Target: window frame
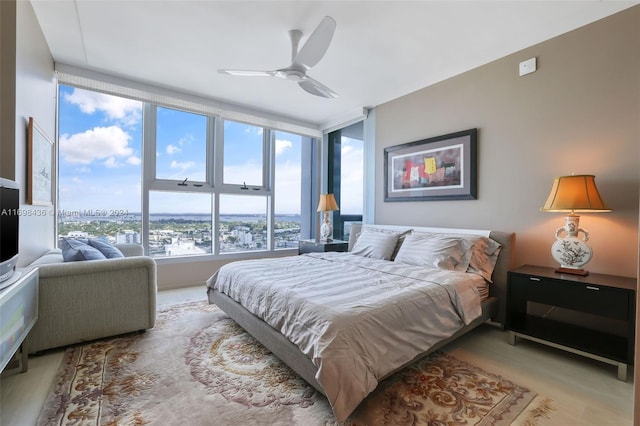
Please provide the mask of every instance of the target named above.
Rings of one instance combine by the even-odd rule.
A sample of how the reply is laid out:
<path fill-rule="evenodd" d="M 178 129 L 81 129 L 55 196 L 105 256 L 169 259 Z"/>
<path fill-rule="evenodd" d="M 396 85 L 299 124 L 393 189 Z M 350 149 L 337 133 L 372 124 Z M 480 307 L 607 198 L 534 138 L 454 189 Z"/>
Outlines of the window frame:
<path fill-rule="evenodd" d="M 327 181 L 328 193 L 333 193 L 339 207 L 341 204 L 341 177 L 342 155 L 342 128 L 329 133 L 328 138 L 327 155 L 328 159 L 327 164 Z M 345 222 L 356 222 L 361 223 L 363 220 L 363 215 L 349 214 L 342 214 L 339 209 L 338 211 L 333 212 L 333 232 L 339 240 L 345 237 L 344 232 Z M 363 204 L 363 213 L 365 208 Z"/>
<path fill-rule="evenodd" d="M 179 185 L 182 181 L 156 178 L 156 150 L 157 108 L 165 106 L 144 102 L 143 113 L 143 176 L 142 191 L 143 197 L 142 230 L 143 234 L 142 239 L 146 252 L 149 247 L 149 216 L 149 191 L 188 192 L 210 193 L 212 197 L 212 253 L 188 256 L 160 257 L 154 258 L 162 262 L 180 259 L 243 257 L 256 257 L 252 254 L 261 253 L 263 258 L 266 253 L 281 253 L 288 250 L 294 252 L 295 248 L 284 248 L 276 249 L 274 233 L 275 227 L 275 190 L 274 186 L 276 165 L 275 160 L 275 140 L 278 130 L 242 121 L 225 119 L 218 116 L 207 115 L 206 182 L 186 182 L 186 186 Z M 220 228 L 220 195 L 234 195 L 266 197 L 267 242 L 265 249 L 234 252 L 221 252 L 219 236 Z M 262 168 L 263 182 L 262 186 L 224 183 L 224 121 L 228 121 L 262 128 Z M 314 213 L 301 201 L 300 211 L 301 221 L 300 238 L 308 238 L 308 226 L 303 226 L 302 221 L 312 222 Z M 317 148 L 316 138 L 300 135 L 303 141 L 309 138 L 309 147 L 303 143 L 302 151 L 308 151 L 301 159 L 307 158 L 311 159 L 316 157 L 307 153 Z M 311 176 L 304 176 L 305 167 L 302 165 L 301 187 L 316 180 Z M 310 164 L 308 168 L 308 174 L 312 174 L 318 169 Z M 197 111 L 182 110 L 171 107 L 177 110 L 201 114 Z M 286 133 L 297 134 L 291 130 Z"/>
<path fill-rule="evenodd" d="M 323 173 L 322 160 L 323 131 L 319 129 L 317 123 L 274 114 L 264 114 L 255 110 L 222 101 L 137 82 L 115 76 L 109 76 L 82 68 L 56 63 L 55 68 L 57 83 L 68 87 L 86 90 L 142 102 L 142 159 L 140 207 L 140 221 L 141 243 L 147 251 L 149 246 L 149 189 L 174 191 L 174 181 L 166 180 L 154 180 L 156 161 L 149 161 L 149 146 L 151 140 L 155 151 L 155 136 L 151 138 L 149 134 L 155 135 L 155 115 L 150 114 L 151 109 L 158 106 L 207 116 L 214 124 L 223 119 L 238 121 L 275 131 L 280 131 L 300 135 L 303 139 L 300 223 L 300 239 L 313 237 L 317 219 L 315 211 L 320 188 L 320 180 Z M 257 253 L 245 252 L 219 255 L 214 253 L 197 256 L 160 257 L 155 259 L 160 263 L 173 263 L 236 259 L 280 256 L 287 250 L 293 254 L 296 250 L 280 249 L 276 251 L 272 245 L 269 250 Z M 216 190 L 212 172 L 207 172 L 208 181 L 200 187 L 189 186 L 189 190 L 213 193 L 212 206 L 214 225 L 219 217 Z M 213 164 L 218 162 L 213 144 L 207 144 L 207 156 L 213 159 Z M 216 139 L 214 126 L 210 126 L 208 132 L 214 132 L 206 138 Z M 275 221 L 272 207 L 268 216 L 272 227 Z M 56 113 L 59 113 L 59 87 L 57 89 Z M 58 216 L 56 212 L 54 229 L 57 235 Z M 213 239 L 214 245 L 218 238 L 214 235 Z M 273 227 L 270 233 L 273 238 Z M 269 205 L 273 206 L 273 199 Z"/>

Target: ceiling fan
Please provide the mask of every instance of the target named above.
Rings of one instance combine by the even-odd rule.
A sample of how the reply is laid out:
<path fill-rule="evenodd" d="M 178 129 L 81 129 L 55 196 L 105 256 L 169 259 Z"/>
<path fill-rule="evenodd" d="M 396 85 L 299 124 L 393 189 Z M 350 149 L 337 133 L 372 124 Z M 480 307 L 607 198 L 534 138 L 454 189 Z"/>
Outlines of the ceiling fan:
<path fill-rule="evenodd" d="M 325 85 L 314 79 L 307 74 L 308 70 L 319 62 L 325 54 L 329 46 L 336 28 L 336 23 L 334 19 L 326 15 L 311 34 L 300 50 L 297 49 L 303 33 L 299 30 L 290 30 L 289 35 L 291 40 L 292 50 L 292 63 L 287 67 L 271 71 L 251 70 L 225 69 L 218 69 L 219 73 L 238 76 L 261 77 L 275 77 L 297 82 L 303 90 L 314 95 L 327 98 L 337 98 L 338 94 Z"/>

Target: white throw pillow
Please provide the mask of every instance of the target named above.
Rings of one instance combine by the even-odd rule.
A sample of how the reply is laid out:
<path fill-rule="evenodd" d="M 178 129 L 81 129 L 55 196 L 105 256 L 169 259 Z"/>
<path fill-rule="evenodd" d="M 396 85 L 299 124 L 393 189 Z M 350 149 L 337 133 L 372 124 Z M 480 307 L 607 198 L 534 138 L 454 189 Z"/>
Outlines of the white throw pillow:
<path fill-rule="evenodd" d="M 404 242 L 400 248 L 394 261 L 400 263 L 418 266 L 424 266 L 455 271 L 466 271 L 469 265 L 465 258 L 465 254 L 472 245 L 463 238 L 440 234 L 415 233 L 407 236 Z"/>
<path fill-rule="evenodd" d="M 493 239 L 484 236 L 467 234 L 414 233 L 414 234 L 425 238 L 437 236 L 464 240 L 467 242 L 462 246 L 465 251 L 461 260 L 455 270 L 460 270 L 464 271 L 463 267 L 467 264 L 466 272 L 473 273 L 480 275 L 489 282 L 492 282 L 492 273 L 495 267 L 496 262 L 501 249 L 501 245 Z"/>
<path fill-rule="evenodd" d="M 352 254 L 373 258 L 387 260 L 391 260 L 393 254 L 397 244 L 400 234 L 395 232 L 381 232 L 368 229 L 364 229 L 358 237 L 351 251 Z"/>

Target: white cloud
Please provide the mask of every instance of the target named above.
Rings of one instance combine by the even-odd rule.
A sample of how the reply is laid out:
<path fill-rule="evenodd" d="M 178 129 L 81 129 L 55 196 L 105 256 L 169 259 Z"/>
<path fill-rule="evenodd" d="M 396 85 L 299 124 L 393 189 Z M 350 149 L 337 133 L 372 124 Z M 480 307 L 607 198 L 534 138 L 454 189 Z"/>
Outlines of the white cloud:
<path fill-rule="evenodd" d="M 260 135 L 262 135 L 264 129 L 261 127 L 251 125 L 247 124 L 244 130 L 245 133 Z"/>
<path fill-rule="evenodd" d="M 133 155 L 133 149 L 128 146 L 131 136 L 119 127 L 115 126 L 108 127 L 99 127 L 69 136 L 65 134 L 60 137 L 60 152 L 64 160 L 70 163 L 83 164 L 91 164 L 93 161 L 105 159 L 114 158 L 112 162 L 119 157 L 129 157 Z"/>
<path fill-rule="evenodd" d="M 86 114 L 93 114 L 98 110 L 104 112 L 110 120 L 117 120 L 127 125 L 131 125 L 139 123 L 142 117 L 142 103 L 137 101 L 121 97 L 113 96 L 91 91 L 75 88 L 71 94 L 64 94 L 64 100 L 79 107 L 82 112 Z"/>
<path fill-rule="evenodd" d="M 130 156 L 126 161 L 127 164 L 135 166 L 141 165 L 142 161 L 138 156 Z"/>
<path fill-rule="evenodd" d="M 276 156 L 278 156 L 288 149 L 290 149 L 294 146 L 292 142 L 288 140 L 284 140 L 276 139 L 275 146 L 275 150 Z"/>
<path fill-rule="evenodd" d="M 176 153 L 180 153 L 182 150 L 182 149 L 174 145 L 170 144 L 166 147 L 166 152 L 170 155 L 172 155 Z"/>
<path fill-rule="evenodd" d="M 175 169 L 182 170 L 180 171 L 185 171 L 194 167 L 196 163 L 192 161 L 180 162 L 173 160 L 175 161 L 171 161 L 170 168 Z"/>
<path fill-rule="evenodd" d="M 120 167 L 123 165 L 117 161 L 115 157 L 110 157 L 106 160 L 103 162 L 104 166 L 108 168 L 115 168 Z"/>
<path fill-rule="evenodd" d="M 195 137 L 191 134 L 189 133 L 180 138 L 178 142 L 180 146 L 182 146 L 186 144 L 192 144 L 192 143 L 195 139 Z"/>

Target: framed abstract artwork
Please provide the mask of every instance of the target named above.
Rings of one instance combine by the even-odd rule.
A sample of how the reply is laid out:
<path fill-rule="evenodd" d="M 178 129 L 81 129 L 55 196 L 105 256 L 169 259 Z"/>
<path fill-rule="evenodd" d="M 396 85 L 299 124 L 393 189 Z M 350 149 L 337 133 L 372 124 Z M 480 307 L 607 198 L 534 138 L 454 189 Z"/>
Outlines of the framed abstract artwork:
<path fill-rule="evenodd" d="M 477 128 L 458 132 L 394 146 L 384 148 L 384 201 L 421 201 L 444 200 L 464 200 L 477 199 Z"/>
<path fill-rule="evenodd" d="M 37 205 L 53 205 L 53 198 L 52 183 L 54 158 L 53 151 L 53 142 L 36 123 L 33 117 L 29 117 L 28 130 L 28 204 Z"/>

